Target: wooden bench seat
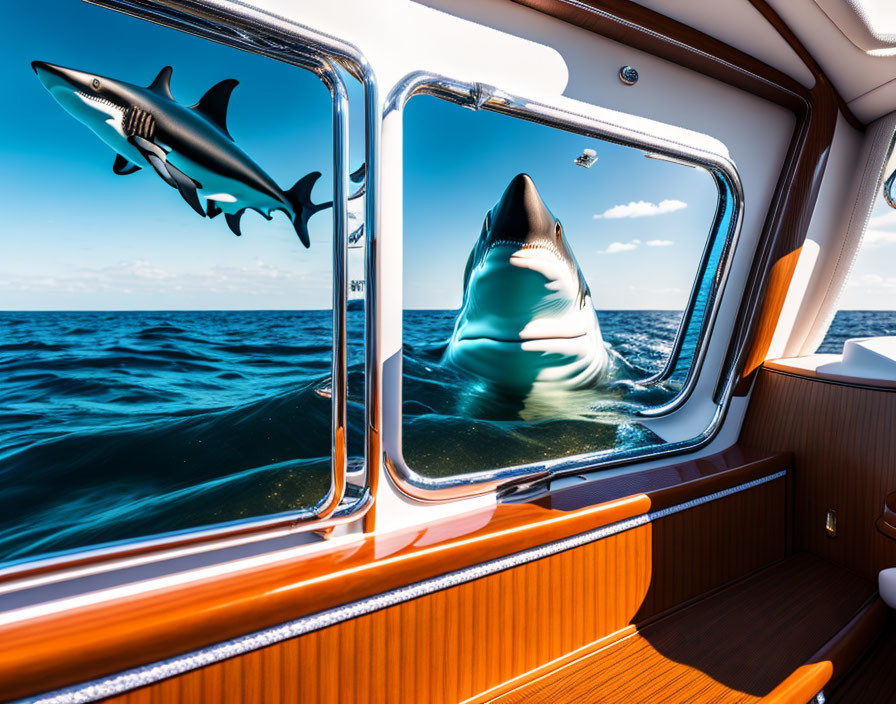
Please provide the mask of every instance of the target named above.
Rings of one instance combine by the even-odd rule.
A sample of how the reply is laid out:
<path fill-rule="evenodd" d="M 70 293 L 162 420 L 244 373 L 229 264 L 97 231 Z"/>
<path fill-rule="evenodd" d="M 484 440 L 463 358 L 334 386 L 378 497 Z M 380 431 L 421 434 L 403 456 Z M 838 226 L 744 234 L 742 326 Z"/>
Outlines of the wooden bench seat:
<path fill-rule="evenodd" d="M 844 672 L 879 632 L 884 620 L 884 609 L 871 582 L 807 554 L 797 554 L 675 611 L 603 643 L 581 657 L 491 699 L 496 704 L 531 702 L 616 704 L 636 702 L 666 703 L 790 701 L 807 702 L 837 674 Z"/>

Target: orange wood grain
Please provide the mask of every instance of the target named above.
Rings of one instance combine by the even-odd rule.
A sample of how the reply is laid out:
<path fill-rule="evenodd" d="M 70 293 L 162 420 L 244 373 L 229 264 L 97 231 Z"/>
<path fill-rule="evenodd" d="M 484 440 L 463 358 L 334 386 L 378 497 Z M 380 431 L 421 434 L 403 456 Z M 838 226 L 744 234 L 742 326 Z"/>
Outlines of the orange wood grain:
<path fill-rule="evenodd" d="M 883 512 L 887 495 L 896 489 L 896 435 L 892 430 L 896 422 L 896 391 L 852 387 L 763 369 L 758 376 L 741 434 L 741 442 L 766 450 L 785 447 L 794 452 L 794 532 L 795 550 L 807 550 L 874 580 L 881 569 L 896 565 L 896 541 L 877 531 L 875 524 Z M 838 535 L 832 539 L 825 532 L 825 516 L 828 509 L 837 511 Z"/>
<path fill-rule="evenodd" d="M 800 247 L 778 259 L 772 266 L 765 296 L 765 301 L 761 311 L 752 345 L 744 363 L 742 375 L 747 378 L 762 364 L 768 355 L 772 340 L 801 251 Z"/>
<path fill-rule="evenodd" d="M 376 704 L 399 701 L 425 701 L 434 704 L 454 704 L 476 696 L 632 625 L 655 617 L 659 612 L 785 557 L 785 481 L 780 479 L 575 549 L 414 600 L 258 651 L 262 664 L 247 672 L 238 657 L 110 700 L 116 704 L 168 702 L 228 702 L 257 701 L 290 703 L 331 702 Z M 270 677 L 257 676 L 258 671 L 273 673 Z M 182 698 L 188 689 L 195 699 Z"/>

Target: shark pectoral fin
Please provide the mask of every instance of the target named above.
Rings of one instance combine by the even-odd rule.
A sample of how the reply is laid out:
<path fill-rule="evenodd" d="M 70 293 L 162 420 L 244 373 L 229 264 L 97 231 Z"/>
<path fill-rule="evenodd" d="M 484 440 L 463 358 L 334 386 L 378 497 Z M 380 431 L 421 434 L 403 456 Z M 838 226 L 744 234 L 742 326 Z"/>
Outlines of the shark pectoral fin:
<path fill-rule="evenodd" d="M 159 176 L 169 185 L 174 188 L 177 188 L 177 184 L 168 172 L 166 162 L 154 154 L 147 154 L 146 157 L 151 166 L 153 167 Z"/>
<path fill-rule="evenodd" d="M 149 141 L 138 135 L 133 135 L 128 138 L 128 142 L 138 150 L 155 170 L 162 179 L 172 187 L 177 188 L 176 183 L 168 172 L 166 164 L 167 155 L 161 148 Z"/>
<path fill-rule="evenodd" d="M 197 189 L 200 185 L 194 180 L 182 172 L 171 164 L 166 161 L 165 166 L 177 189 L 186 202 L 192 207 L 194 211 L 202 217 L 206 217 L 206 213 L 201 204 L 198 196 Z"/>
<path fill-rule="evenodd" d="M 198 112 L 223 131 L 226 136 L 232 139 L 227 128 L 226 120 L 229 101 L 232 92 L 239 82 L 234 79 L 225 79 L 212 87 L 206 92 L 196 105 L 191 106 L 192 110 Z"/>
<path fill-rule="evenodd" d="M 240 221 L 244 210 L 241 210 L 233 214 L 229 213 L 225 213 L 225 219 L 230 230 L 237 236 L 241 236 L 240 225 Z"/>
<path fill-rule="evenodd" d="M 128 161 L 127 159 L 119 154 L 117 154 L 113 166 L 113 172 L 118 175 L 126 175 L 134 173 L 137 171 L 141 170 L 141 167 Z"/>
<path fill-rule="evenodd" d="M 206 214 L 210 219 L 214 218 L 222 212 L 221 208 L 217 204 L 214 200 L 207 200 L 207 207 Z"/>
<path fill-rule="evenodd" d="M 133 135 L 127 139 L 132 145 L 136 147 L 153 167 L 161 178 L 169 185 L 177 189 L 185 200 L 200 216 L 205 217 L 206 213 L 199 200 L 197 190 L 200 184 L 182 172 L 167 161 L 167 154 L 157 145 L 137 135 Z"/>

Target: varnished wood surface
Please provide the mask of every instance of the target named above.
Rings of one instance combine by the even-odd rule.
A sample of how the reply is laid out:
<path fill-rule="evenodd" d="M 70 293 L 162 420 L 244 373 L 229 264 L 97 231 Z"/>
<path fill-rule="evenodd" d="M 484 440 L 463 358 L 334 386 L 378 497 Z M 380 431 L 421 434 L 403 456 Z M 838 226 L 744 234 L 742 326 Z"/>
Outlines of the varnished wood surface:
<path fill-rule="evenodd" d="M 801 251 L 801 246 L 780 258 L 773 265 L 770 274 L 765 300 L 756 329 L 755 338 L 745 361 L 743 371 L 744 377 L 750 376 L 764 361 L 768 353 L 778 321 Z"/>
<path fill-rule="evenodd" d="M 650 495 L 642 493 L 576 511 L 558 511 L 527 504 L 501 505 L 421 527 L 330 546 L 305 557 L 290 556 L 279 561 L 183 583 L 166 584 L 134 596 L 120 597 L 0 626 L 0 693 L 12 698 L 105 675 L 169 657 L 457 569 L 493 559 L 648 512 L 652 506 Z M 742 476 L 736 468 L 741 455 L 733 451 L 714 462 L 728 486 L 752 477 L 755 463 L 744 465 Z M 655 598 L 665 605 L 687 592 L 691 584 L 709 584 L 697 572 L 669 591 L 661 590 Z M 765 459 L 770 473 L 782 466 L 782 458 L 773 456 Z M 698 484 L 681 496 L 685 500 L 702 495 Z M 717 569 L 725 576 L 728 562 L 723 560 Z M 701 549 L 724 549 L 723 545 L 712 544 Z"/>
<path fill-rule="evenodd" d="M 187 702 L 381 703 L 402 701 L 457 704 L 640 621 L 648 620 L 664 610 L 784 558 L 786 554 L 785 479 L 778 479 L 575 549 L 408 602 L 145 688 L 110 700 L 116 704 Z"/>
<path fill-rule="evenodd" d="M 842 354 L 815 354 L 801 357 L 781 358 L 765 361 L 764 366 L 770 370 L 783 372 L 811 378 L 815 378 L 848 385 L 879 389 L 896 389 L 896 380 L 888 380 L 854 376 L 837 373 L 833 373 L 825 368 L 829 364 L 842 361 Z"/>
<path fill-rule="evenodd" d="M 553 491 L 533 502 L 538 505 L 550 509 L 570 511 L 605 502 L 617 497 L 644 493 L 650 495 L 652 511 L 682 503 L 697 495 L 706 495 L 789 468 L 792 463 L 792 456 L 787 452 L 770 453 L 736 444 L 725 451 L 694 460 L 686 460 L 667 466 L 606 478 L 598 478 Z"/>
<path fill-rule="evenodd" d="M 621 640 L 522 687 L 492 700 L 496 704 L 541 701 L 556 704 L 596 702 L 602 704 L 641 702 L 677 704 L 681 702 L 759 702 L 806 663 L 812 662 L 814 654 L 841 631 L 867 603 L 875 587 L 869 582 L 807 554 L 800 554 L 651 624 Z M 820 687 L 797 701 L 806 702 Z M 831 666 L 822 664 L 821 672 L 832 672 Z M 810 678 L 809 689 L 816 685 Z"/>
<path fill-rule="evenodd" d="M 826 697 L 829 704 L 896 704 L 896 622 L 891 618 L 888 629 L 859 664 L 849 674 L 842 684 L 831 692 L 826 691 Z"/>
<path fill-rule="evenodd" d="M 878 531 L 875 525 L 883 510 L 887 495 L 896 489 L 896 391 L 859 388 L 762 369 L 758 377 L 741 433 L 741 442 L 763 449 L 786 448 L 794 452 L 794 549 L 809 551 L 874 580 L 881 569 L 896 566 L 896 542 Z M 825 515 L 830 508 L 837 512 L 837 537 L 831 538 L 825 532 Z"/>

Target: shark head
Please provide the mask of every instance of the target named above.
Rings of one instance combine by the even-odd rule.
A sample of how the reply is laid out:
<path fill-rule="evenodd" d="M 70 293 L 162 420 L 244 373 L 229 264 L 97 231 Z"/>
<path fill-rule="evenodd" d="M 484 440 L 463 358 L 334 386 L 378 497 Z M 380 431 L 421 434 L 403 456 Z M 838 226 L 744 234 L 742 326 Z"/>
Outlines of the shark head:
<path fill-rule="evenodd" d="M 512 179 L 498 202 L 486 215 L 480 235 L 469 257 L 464 276 L 464 298 L 446 354 L 452 363 L 507 388 L 528 389 L 543 383 L 579 386 L 589 383 L 605 368 L 607 359 L 589 289 L 565 235 L 562 225 L 543 201 L 531 177 L 520 173 Z"/>
<path fill-rule="evenodd" d="M 102 76 L 59 66 L 40 61 L 34 61 L 31 65 L 41 82 L 60 105 L 73 116 L 92 130 L 102 139 L 108 142 L 116 136 L 124 136 L 124 121 L 126 114 L 135 103 L 134 86 Z"/>

